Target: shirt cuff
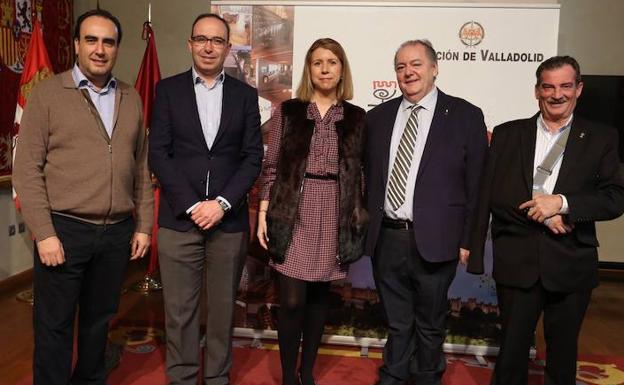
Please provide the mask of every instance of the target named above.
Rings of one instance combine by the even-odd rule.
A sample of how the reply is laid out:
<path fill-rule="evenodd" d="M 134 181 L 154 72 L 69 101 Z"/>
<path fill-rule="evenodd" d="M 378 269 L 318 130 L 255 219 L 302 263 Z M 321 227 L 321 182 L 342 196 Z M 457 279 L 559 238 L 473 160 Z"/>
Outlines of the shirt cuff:
<path fill-rule="evenodd" d="M 228 209 L 229 211 L 232 207 L 228 200 L 221 196 L 217 196 L 216 199 L 216 200 L 221 201 L 225 203 Z"/>
<path fill-rule="evenodd" d="M 202 202 L 198 202 L 196 203 L 186 210 L 187 215 L 188 214 L 192 214 L 191 213 L 194 209 L 197 206 Z"/>
<path fill-rule="evenodd" d="M 559 214 L 569 214 L 569 208 L 567 200 L 565 196 L 561 194 L 557 194 L 561 197 L 562 201 L 562 205 L 560 211 L 559 209 Z"/>

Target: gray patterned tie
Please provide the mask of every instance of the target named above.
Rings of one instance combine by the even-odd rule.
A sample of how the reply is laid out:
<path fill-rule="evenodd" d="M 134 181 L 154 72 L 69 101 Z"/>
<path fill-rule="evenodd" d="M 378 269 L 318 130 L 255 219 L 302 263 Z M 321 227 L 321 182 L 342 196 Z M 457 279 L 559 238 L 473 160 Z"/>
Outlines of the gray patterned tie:
<path fill-rule="evenodd" d="M 407 180 L 416 142 L 418 125 L 418 113 L 423 107 L 418 105 L 412 105 L 411 112 L 407 124 L 401 137 L 392 169 L 389 179 L 388 190 L 387 195 L 392 209 L 396 211 L 405 201 Z"/>

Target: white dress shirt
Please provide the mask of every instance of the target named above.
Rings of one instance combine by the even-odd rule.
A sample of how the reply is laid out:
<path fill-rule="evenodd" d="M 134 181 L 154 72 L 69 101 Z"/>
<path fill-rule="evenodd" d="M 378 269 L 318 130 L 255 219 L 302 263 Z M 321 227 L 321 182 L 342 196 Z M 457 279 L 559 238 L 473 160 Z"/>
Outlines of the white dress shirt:
<path fill-rule="evenodd" d="M 433 118 L 438 96 L 438 91 L 435 86 L 428 94 L 421 99 L 418 105 L 422 107 L 418 114 L 418 126 L 415 146 L 407 180 L 405 202 L 394 212 L 387 197 L 388 183 L 386 186 L 386 197 L 384 201 L 384 211 L 386 216 L 394 219 L 409 220 L 413 220 L 413 206 L 414 188 L 419 167 Z M 403 98 L 396 115 L 391 139 L 389 155 L 388 182 L 389 181 L 400 140 L 412 110 L 410 107 L 414 104 Z"/>
<path fill-rule="evenodd" d="M 556 142 L 560 136 L 565 130 L 570 130 L 573 117 L 573 115 L 571 115 L 563 126 L 555 133 L 551 133 L 543 118 L 542 114 L 540 114 L 537 120 L 537 130 L 534 161 L 533 175 L 535 175 L 537 168 L 542 162 L 552 147 Z M 557 160 L 554 165 L 552 170 L 552 174 L 547 177 L 543 186 L 543 190 L 549 194 L 552 194 L 557 180 L 565 153 L 565 151 Z M 565 196 L 561 194 L 558 195 L 562 198 L 562 206 L 559 212 L 561 214 L 567 214 L 569 211 L 567 200 Z"/>

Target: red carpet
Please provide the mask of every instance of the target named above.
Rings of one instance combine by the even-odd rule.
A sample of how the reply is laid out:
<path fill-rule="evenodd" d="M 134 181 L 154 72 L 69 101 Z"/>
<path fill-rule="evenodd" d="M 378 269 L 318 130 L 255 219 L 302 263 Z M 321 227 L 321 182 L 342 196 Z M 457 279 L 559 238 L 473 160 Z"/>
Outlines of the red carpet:
<path fill-rule="evenodd" d="M 371 385 L 375 382 L 377 369 L 381 363 L 381 359 L 361 357 L 349 357 L 334 355 L 344 353 L 353 353 L 346 347 L 325 347 L 317 362 L 315 376 L 318 385 L 337 385 L 341 384 L 358 385 Z M 269 385 L 280 384 L 280 376 L 279 353 L 275 350 L 270 350 L 247 347 L 239 347 L 234 349 L 234 360 L 231 380 L 234 385 Z M 161 346 L 151 354 L 124 353 L 119 367 L 114 370 L 109 379 L 109 385 L 149 385 L 166 384 L 164 369 L 164 348 Z M 580 358 L 587 363 L 580 365 L 577 385 L 624 385 L 624 359 L 598 356 Z M 463 385 L 483 385 L 489 383 L 494 362 L 489 359 L 483 366 L 472 356 L 447 355 L 448 368 L 443 380 L 444 385 L 458 384 Z M 530 385 L 543 384 L 543 362 L 538 360 L 531 367 Z M 372 353 L 378 355 L 377 351 Z"/>
<path fill-rule="evenodd" d="M 269 385 L 280 384 L 280 367 L 278 351 L 246 347 L 239 347 L 234 350 L 234 358 L 231 381 L 233 385 Z M 319 356 L 315 375 L 318 385 L 335 384 L 371 385 L 381 360 L 369 358 L 359 358 L 343 357 L 323 354 Z M 120 365 L 110 374 L 109 385 L 139 385 L 166 384 L 164 370 L 164 347 L 160 346 L 157 350 L 149 354 L 136 354 L 125 352 Z"/>
<path fill-rule="evenodd" d="M 371 351 L 371 357 L 353 357 L 347 355 L 357 355 L 357 351 L 344 347 L 324 346 L 317 361 L 315 376 L 318 385 L 371 385 L 375 382 L 377 369 L 381 363 L 379 350 Z M 148 342 L 144 340 L 139 343 L 135 342 L 125 348 L 118 367 L 113 370 L 108 381 L 108 385 L 162 385 L 167 384 L 164 369 L 164 348 L 158 337 Z M 231 380 L 233 385 L 280 385 L 280 374 L 279 355 L 272 340 L 261 348 L 250 347 L 248 340 L 236 341 L 234 352 L 234 360 Z M 624 359 L 615 357 L 593 356 L 582 356 L 579 361 L 579 370 L 576 385 L 624 385 Z M 443 380 L 443 385 L 488 385 L 494 362 L 489 358 L 482 364 L 472 356 L 447 355 L 448 368 Z M 543 361 L 537 360 L 531 365 L 530 385 L 543 385 Z M 18 385 L 27 385 L 32 383 L 30 376 Z"/>

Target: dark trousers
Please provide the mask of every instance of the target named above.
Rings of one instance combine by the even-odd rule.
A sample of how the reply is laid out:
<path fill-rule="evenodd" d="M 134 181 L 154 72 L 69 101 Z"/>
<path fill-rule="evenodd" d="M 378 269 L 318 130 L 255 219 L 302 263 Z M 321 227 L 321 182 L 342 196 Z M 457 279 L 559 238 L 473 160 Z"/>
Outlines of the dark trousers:
<path fill-rule="evenodd" d="M 231 343 L 234 307 L 234 303 L 246 255 L 248 236 L 248 232 L 226 233 L 219 230 L 201 231 L 195 227 L 185 233 L 161 227 L 158 234 L 160 268 L 163 287 L 167 340 L 167 351 L 166 366 L 170 385 L 196 385 L 199 370 L 201 308 L 199 299 L 206 298 L 206 340 L 203 369 L 203 384 L 208 385 L 221 385 L 229 383 L 229 371 L 231 367 Z"/>
<path fill-rule="evenodd" d="M 424 260 L 418 252 L 412 230 L 389 229 L 382 227 L 373 260 L 374 278 L 388 324 L 388 338 L 384 348 L 383 363 L 379 373 L 380 384 L 386 385 L 405 384 L 410 378 L 420 385 L 440 384 L 446 366 L 443 350 L 448 308 L 447 292 L 456 272 L 457 261 L 433 263 Z"/>
<path fill-rule="evenodd" d="M 65 252 L 65 263 L 55 267 L 42 265 L 37 252 L 34 259 L 34 331 L 35 345 L 33 363 L 34 385 L 67 385 L 102 384 L 106 382 L 104 355 L 107 342 L 108 324 L 117 311 L 123 281 L 130 254 L 130 241 L 135 227 L 132 218 L 113 225 L 96 225 L 57 215 L 52 215 L 53 225 Z M 78 355 L 76 365 L 72 374 L 73 337 L 75 314 L 78 305 Z"/>
<path fill-rule="evenodd" d="M 552 292 L 545 289 L 539 281 L 529 289 L 524 289 L 501 285 L 497 285 L 497 294 L 503 329 L 501 345 L 492 380 L 492 385 L 526 385 L 528 380 L 528 362 L 529 350 L 532 343 L 537 322 L 542 311 L 544 315 L 543 322 L 546 347 L 545 385 L 576 385 L 577 339 L 591 295 L 591 290 L 570 293 Z"/>

